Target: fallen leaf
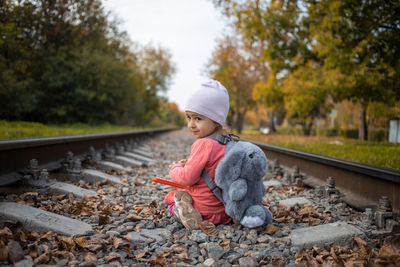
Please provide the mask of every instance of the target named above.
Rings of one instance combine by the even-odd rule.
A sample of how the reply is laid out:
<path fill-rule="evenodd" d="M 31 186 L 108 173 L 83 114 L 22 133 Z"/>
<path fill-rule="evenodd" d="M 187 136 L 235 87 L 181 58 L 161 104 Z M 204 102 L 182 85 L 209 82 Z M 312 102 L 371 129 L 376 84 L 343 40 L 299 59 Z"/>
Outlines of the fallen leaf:
<path fill-rule="evenodd" d="M 189 236 L 188 238 L 187 234 L 184 234 L 180 236 L 176 234 L 173 234 L 174 241 L 181 240 L 189 240 Z"/>
<path fill-rule="evenodd" d="M 0 261 L 7 261 L 8 259 L 8 255 L 9 249 L 8 251 L 8 246 L 3 246 L 5 245 L 1 246 L 0 247 Z"/>
<path fill-rule="evenodd" d="M 166 257 L 171 253 L 167 252 L 164 252 L 160 255 L 156 257 L 158 258 L 149 261 L 150 264 L 155 264 L 153 265 L 159 264 L 157 265 L 165 266 L 167 263 L 167 259 Z"/>
<path fill-rule="evenodd" d="M 283 267 L 285 266 L 285 262 L 281 259 L 277 259 L 273 260 L 273 261 L 270 266 L 273 267 Z"/>
<path fill-rule="evenodd" d="M 185 253 L 179 253 L 181 254 L 177 254 L 176 257 L 180 260 L 185 262 L 186 263 L 191 263 L 192 261 L 192 259 L 188 258 L 187 254 Z"/>
<path fill-rule="evenodd" d="M 146 252 L 142 252 L 144 253 L 140 253 L 136 255 L 135 256 L 136 261 L 137 260 L 142 258 L 143 257 L 148 253 Z"/>
<path fill-rule="evenodd" d="M 144 219 L 143 218 L 139 216 L 133 214 L 129 214 L 126 218 L 126 219 L 131 221 L 134 222 L 140 221 Z"/>
<path fill-rule="evenodd" d="M 187 248 L 185 244 L 173 244 L 171 247 L 172 250 L 176 252 L 180 253 L 187 250 Z"/>
<path fill-rule="evenodd" d="M 109 216 L 107 215 L 99 215 L 99 220 L 98 224 L 100 225 L 104 225 L 109 224 L 110 220 Z"/>
<path fill-rule="evenodd" d="M 115 261 L 119 261 L 121 260 L 121 256 L 116 254 L 111 254 L 113 255 L 108 255 L 104 257 L 105 261 L 108 262 Z"/>
<path fill-rule="evenodd" d="M 9 238 L 12 237 L 12 233 L 10 229 L 8 227 L 4 227 L 4 228 L 0 230 L 0 236 L 5 236 Z"/>
<path fill-rule="evenodd" d="M 33 197 L 37 197 L 39 195 L 38 192 L 27 192 L 23 194 L 18 197 L 18 199 L 24 200 L 25 198 L 30 196 Z"/>
<path fill-rule="evenodd" d="M 219 244 L 221 247 L 225 247 L 230 245 L 230 240 L 228 239 L 224 241 Z"/>
<path fill-rule="evenodd" d="M 84 260 L 86 261 L 93 262 L 97 262 L 97 258 L 96 254 L 89 252 L 88 252 L 84 254 Z"/>
<path fill-rule="evenodd" d="M 320 224 L 321 220 L 317 218 L 309 218 L 308 220 L 308 224 L 311 226 L 315 226 Z"/>
<path fill-rule="evenodd" d="M 62 237 L 61 240 L 64 247 L 64 248 L 69 250 L 72 251 L 75 249 L 76 245 L 76 244 L 73 239 L 73 237 Z"/>
<path fill-rule="evenodd" d="M 36 245 L 33 245 L 29 247 L 29 255 L 34 259 L 38 257 L 38 253 Z"/>
<path fill-rule="evenodd" d="M 86 247 L 86 248 L 91 251 L 93 252 L 97 252 L 102 249 L 103 246 L 100 244 L 91 244 Z"/>
<path fill-rule="evenodd" d="M 49 262 L 50 258 L 46 253 L 44 253 L 42 254 L 33 261 L 37 264 L 45 264 Z"/>
<path fill-rule="evenodd" d="M 266 228 L 266 232 L 268 235 L 272 235 L 278 231 L 279 229 L 278 227 L 273 224 L 268 224 Z"/>
<path fill-rule="evenodd" d="M 84 198 L 86 202 L 92 201 L 92 200 L 96 199 L 96 196 L 94 195 L 86 194 L 82 197 Z"/>
<path fill-rule="evenodd" d="M 213 223 L 206 221 L 202 221 L 199 225 L 200 229 L 205 233 L 210 236 L 216 236 L 218 233 L 218 231 L 216 227 Z"/>
<path fill-rule="evenodd" d="M 113 246 L 116 250 L 120 245 L 124 244 L 125 241 L 123 239 L 119 238 L 114 238 L 113 242 Z"/>
<path fill-rule="evenodd" d="M 84 237 L 77 237 L 79 238 L 74 238 L 75 243 L 80 247 L 82 248 L 86 248 L 87 246 L 87 239 Z"/>
<path fill-rule="evenodd" d="M 97 194 L 102 195 L 106 195 L 106 193 L 103 189 L 99 189 L 98 191 L 97 189 Z M 85 194 L 85 196 L 86 196 L 86 195 Z M 85 199 L 86 199 L 86 198 L 85 197 Z"/>

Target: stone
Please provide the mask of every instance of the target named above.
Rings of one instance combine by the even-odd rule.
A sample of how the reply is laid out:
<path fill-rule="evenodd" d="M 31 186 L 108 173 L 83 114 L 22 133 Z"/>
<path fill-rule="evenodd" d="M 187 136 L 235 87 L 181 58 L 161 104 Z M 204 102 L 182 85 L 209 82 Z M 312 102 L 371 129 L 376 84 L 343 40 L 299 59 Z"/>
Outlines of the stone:
<path fill-rule="evenodd" d="M 215 262 L 216 261 L 212 258 L 210 258 L 206 259 L 203 263 L 205 267 L 206 266 L 211 267 Z"/>
<path fill-rule="evenodd" d="M 117 157 L 113 158 L 113 161 L 115 161 L 122 164 L 122 165 L 135 166 L 142 167 L 146 165 L 142 162 L 135 160 L 134 159 L 123 156 L 115 156 Z"/>
<path fill-rule="evenodd" d="M 122 171 L 131 172 L 132 170 L 132 168 L 128 167 L 124 167 L 124 166 L 113 162 L 107 161 L 97 161 L 97 166 L 101 168 L 102 169 L 109 171 Z"/>
<path fill-rule="evenodd" d="M 139 161 L 143 161 L 149 163 L 156 163 L 156 161 L 155 160 L 148 157 L 143 156 L 136 153 L 128 152 L 126 152 L 121 155 L 125 156 L 130 157 L 135 159 Z"/>
<path fill-rule="evenodd" d="M 343 222 L 336 222 L 334 223 L 326 224 L 310 227 L 301 228 L 292 230 L 291 234 L 288 236 L 291 240 L 291 245 L 296 247 L 303 248 L 311 248 L 312 246 L 323 247 L 325 244 L 334 243 L 338 245 L 344 245 L 352 240 L 353 236 L 359 236 L 363 233 L 355 227 L 347 223 Z"/>
<path fill-rule="evenodd" d="M 14 267 L 30 267 L 34 266 L 34 262 L 31 256 L 27 255 L 29 256 L 25 256 L 25 258 L 19 261 L 14 264 Z"/>
<path fill-rule="evenodd" d="M 274 188 L 278 188 L 282 187 L 282 182 L 278 181 L 280 180 L 273 179 L 269 179 L 271 180 L 264 181 L 263 183 L 266 188 L 270 187 L 271 186 L 276 187 Z"/>
<path fill-rule="evenodd" d="M 217 261 L 224 256 L 223 255 L 227 252 L 223 248 L 216 243 L 212 242 L 206 244 L 206 247 L 208 254 L 209 257 L 215 259 L 213 260 Z"/>
<path fill-rule="evenodd" d="M 227 259 L 229 263 L 233 263 L 239 259 L 242 255 L 242 254 L 234 252 L 232 253 L 230 253 L 227 257 Z"/>
<path fill-rule="evenodd" d="M 297 205 L 302 206 L 308 203 L 310 203 L 312 202 L 308 199 L 304 197 L 293 197 L 295 198 L 290 198 L 282 200 L 279 201 L 279 203 L 288 207 L 292 207 Z"/>
<path fill-rule="evenodd" d="M 239 259 L 239 263 L 240 267 L 254 267 L 258 266 L 257 262 L 253 259 L 250 257 L 243 257 Z"/>
<path fill-rule="evenodd" d="M 119 178 L 96 170 L 86 169 L 81 172 L 80 178 L 86 181 L 95 183 L 98 182 L 110 181 L 110 182 L 118 184 L 123 184 L 123 183 Z"/>
<path fill-rule="evenodd" d="M 127 234 L 126 238 L 131 241 L 134 242 L 145 241 L 143 242 L 150 243 L 156 241 L 156 242 L 160 242 L 164 240 L 164 239 L 168 239 L 171 238 L 171 232 L 166 229 L 158 228 L 154 229 L 143 229 L 139 232 L 131 232 Z"/>
<path fill-rule="evenodd" d="M 63 216 L 21 204 L 12 202 L 0 202 L 0 221 L 10 220 L 16 222 L 18 221 L 22 223 L 23 227 L 27 230 L 44 231 L 53 231 L 67 236 L 78 235 L 86 235 L 92 233 L 92 228 L 89 224 Z"/>
<path fill-rule="evenodd" d="M 80 199 L 84 199 L 84 195 L 88 195 L 97 197 L 98 195 L 95 191 L 86 189 L 76 186 L 75 185 L 61 182 L 54 182 L 48 185 L 48 191 L 53 192 L 51 193 L 66 194 L 71 193 L 76 197 Z"/>
<path fill-rule="evenodd" d="M 56 265 L 57 266 L 61 266 L 59 267 L 66 266 L 67 266 L 69 262 L 68 259 L 62 259 L 58 261 Z"/>
<path fill-rule="evenodd" d="M 199 230 L 193 230 L 190 236 L 189 237 L 190 240 L 194 241 L 199 243 L 208 242 L 209 238 L 208 235 L 203 232 Z"/>

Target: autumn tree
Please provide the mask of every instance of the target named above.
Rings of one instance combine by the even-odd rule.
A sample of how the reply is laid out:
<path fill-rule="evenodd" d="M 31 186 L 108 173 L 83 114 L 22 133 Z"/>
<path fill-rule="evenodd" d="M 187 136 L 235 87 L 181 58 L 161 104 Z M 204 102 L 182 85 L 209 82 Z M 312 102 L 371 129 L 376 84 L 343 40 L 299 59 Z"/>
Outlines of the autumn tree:
<path fill-rule="evenodd" d="M 246 41 L 256 47 L 256 50 L 260 56 L 259 60 L 264 67 L 264 75 L 260 79 L 256 87 L 255 97 L 269 108 L 269 129 L 275 131 L 274 118 L 277 111 L 282 110 L 283 100 L 282 82 L 292 70 L 303 64 L 305 60 L 311 57 L 308 47 L 309 39 L 307 33 L 299 24 L 301 17 L 301 10 L 299 6 L 299 1 L 255 1 L 247 0 L 243 1 L 229 0 L 215 0 L 214 3 L 223 10 L 224 14 L 231 18 L 236 30 Z"/>
<path fill-rule="evenodd" d="M 261 74 L 262 70 L 257 63 L 257 58 L 255 58 L 251 47 L 247 47 L 236 38 L 228 36 L 220 40 L 207 67 L 208 67 L 207 71 L 209 76 L 221 82 L 228 90 L 230 98 L 230 113 L 228 116 L 228 124 L 232 126 L 239 134 L 242 131 L 246 112 L 254 106 L 255 102 L 253 98 L 253 93 L 254 87 Z"/>
<path fill-rule="evenodd" d="M 270 81 L 261 81 L 259 88 L 266 95 L 274 94 L 277 88 L 282 89 L 285 84 L 293 86 L 282 91 L 286 91 L 285 103 L 289 116 L 300 113 L 309 117 L 308 121 L 316 116 L 316 111 L 326 110 L 327 106 L 314 107 L 319 101 L 303 101 L 311 98 L 322 99 L 325 94 L 329 94 L 338 102 L 346 99 L 359 103 L 361 109 L 359 138 L 365 140 L 367 135 L 366 110 L 370 102 L 381 102 L 391 105 L 399 98 L 399 45 L 400 24 L 399 19 L 400 4 L 394 1 L 337 0 L 333 1 L 321 0 L 289 1 L 213 0 L 228 17 L 232 18 L 238 32 L 248 40 L 259 44 L 263 48 L 265 59 L 271 71 Z M 306 102 L 311 105 L 304 109 Z M 316 71 L 316 75 L 310 72 Z M 304 113 L 307 109 L 310 113 Z"/>

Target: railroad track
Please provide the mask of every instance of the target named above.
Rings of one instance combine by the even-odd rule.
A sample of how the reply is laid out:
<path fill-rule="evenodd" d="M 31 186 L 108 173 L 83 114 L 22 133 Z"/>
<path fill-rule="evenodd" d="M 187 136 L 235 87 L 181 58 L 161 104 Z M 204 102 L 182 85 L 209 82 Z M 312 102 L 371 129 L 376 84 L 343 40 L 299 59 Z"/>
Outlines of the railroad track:
<path fill-rule="evenodd" d="M 273 225 L 252 230 L 233 224 L 219 225 L 214 229 L 189 231 L 167 214 L 163 198 L 172 188 L 164 185 L 151 183 L 150 178 L 155 177 L 168 178 L 168 166 L 172 161 L 187 157 L 193 138 L 187 131 L 173 131 L 162 129 L 119 134 L 86 136 L 78 136 L 71 140 L 67 137 L 44 139 L 38 144 L 0 141 L 1 176 L 0 199 L 0 216 L 1 220 L 0 241 L 0 264 L 9 265 L 16 261 L 21 267 L 52 263 L 61 266 L 190 266 L 198 265 L 207 266 L 260 266 L 274 263 L 293 267 L 296 261 L 310 264 L 313 259 L 320 262 L 332 260 L 342 261 L 363 255 L 358 250 L 376 251 L 368 259 L 391 263 L 392 258 L 381 258 L 378 253 L 384 246 L 372 246 L 377 242 L 395 236 L 399 230 L 399 215 L 394 207 L 398 207 L 389 194 L 379 195 L 379 203 L 368 198 L 368 205 L 355 205 L 366 210 L 353 209 L 348 203 L 353 199 L 361 200 L 357 197 L 348 197 L 347 189 L 335 171 L 318 169 L 323 175 L 316 175 L 314 163 L 300 164 L 312 155 L 302 154 L 298 159 L 292 159 L 297 152 L 259 144 L 270 160 L 269 173 L 263 178 L 268 192 L 262 202 L 272 210 L 275 220 Z M 332 250 L 325 245 L 341 246 L 348 245 L 354 236 L 358 238 L 350 250 Z M 393 180 L 385 178 L 386 182 L 396 183 L 396 175 Z M 302 251 L 303 247 L 313 253 Z"/>
<path fill-rule="evenodd" d="M 288 177 L 285 179 L 291 179 L 293 183 L 297 179 L 301 182 L 316 188 L 328 186 L 328 179 L 330 179 L 331 186 L 340 190 L 344 195 L 344 200 L 349 204 L 361 210 L 368 208 L 376 209 L 379 205 L 379 201 L 382 197 L 386 197 L 391 200 L 393 210 L 400 211 L 400 171 L 363 164 L 299 151 L 255 142 L 264 151 L 268 158 L 273 161 L 270 169 L 276 173 L 282 172 L 279 165 L 281 164 L 287 173 L 293 173 L 292 177 Z"/>

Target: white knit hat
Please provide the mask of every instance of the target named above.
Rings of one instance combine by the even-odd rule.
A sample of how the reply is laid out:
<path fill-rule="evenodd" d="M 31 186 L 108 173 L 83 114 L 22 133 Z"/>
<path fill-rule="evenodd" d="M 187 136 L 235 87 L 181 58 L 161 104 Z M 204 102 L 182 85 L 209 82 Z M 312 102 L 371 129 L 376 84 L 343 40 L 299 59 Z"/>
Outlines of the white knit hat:
<path fill-rule="evenodd" d="M 210 80 L 202 84 L 200 88 L 191 95 L 188 100 L 185 107 L 185 111 L 189 111 L 197 113 L 206 117 L 218 123 L 223 126 L 225 123 L 226 118 L 229 111 L 229 96 L 227 91 L 225 87 L 219 82 L 215 80 Z"/>

